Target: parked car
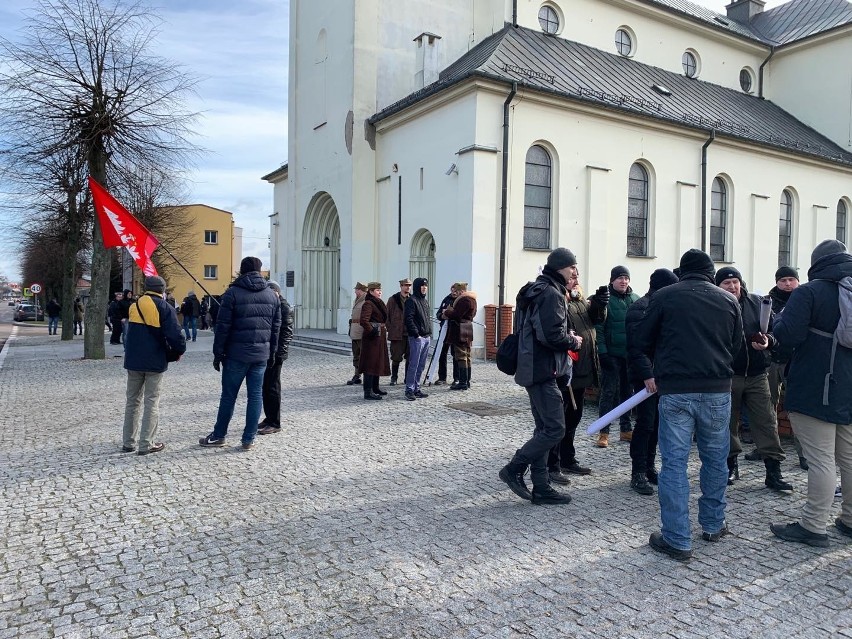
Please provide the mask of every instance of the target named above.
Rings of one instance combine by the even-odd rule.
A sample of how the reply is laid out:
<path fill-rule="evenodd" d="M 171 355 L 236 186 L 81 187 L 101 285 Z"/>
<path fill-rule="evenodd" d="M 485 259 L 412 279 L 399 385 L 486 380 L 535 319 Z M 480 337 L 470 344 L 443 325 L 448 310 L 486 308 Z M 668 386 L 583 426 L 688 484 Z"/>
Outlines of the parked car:
<path fill-rule="evenodd" d="M 25 304 L 19 306 L 14 313 L 14 321 L 44 321 L 44 313 L 43 308 Z"/>
<path fill-rule="evenodd" d="M 15 300 L 11 300 L 9 301 L 8 302 L 8 306 L 13 306 L 13 308 L 16 304 Z"/>

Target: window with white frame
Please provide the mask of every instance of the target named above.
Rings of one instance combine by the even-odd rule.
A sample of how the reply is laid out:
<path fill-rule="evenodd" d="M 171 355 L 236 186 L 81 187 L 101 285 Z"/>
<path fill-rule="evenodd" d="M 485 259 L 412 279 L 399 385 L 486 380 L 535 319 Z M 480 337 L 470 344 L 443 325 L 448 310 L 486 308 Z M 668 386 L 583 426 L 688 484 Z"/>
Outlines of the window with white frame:
<path fill-rule="evenodd" d="M 615 44 L 617 52 L 621 55 L 627 57 L 631 55 L 633 51 L 633 38 L 631 33 L 627 29 L 622 27 L 617 30 L 615 36 Z"/>
<path fill-rule="evenodd" d="M 682 66 L 685 75 L 690 78 L 694 78 L 698 76 L 699 70 L 699 64 L 697 55 L 692 51 L 687 50 L 682 54 Z"/>
<path fill-rule="evenodd" d="M 558 13 L 557 13 L 555 8 L 546 4 L 539 9 L 538 18 L 540 26 L 545 33 L 552 34 L 558 33 L 560 25 Z"/>
<path fill-rule="evenodd" d="M 525 166 L 524 217 L 524 227 L 523 248 L 528 249 L 550 249 L 552 195 L 552 161 L 549 153 L 542 146 L 534 145 L 528 150 Z"/>
<path fill-rule="evenodd" d="M 836 228 L 836 239 L 844 243 L 847 243 L 847 215 L 848 209 L 846 204 L 843 200 L 839 200 L 837 205 Z"/>
<path fill-rule="evenodd" d="M 204 244 L 218 244 L 218 231 L 214 230 L 204 230 Z"/>
<path fill-rule="evenodd" d="M 218 265 L 204 265 L 204 279 L 217 279 L 218 269 Z"/>
<path fill-rule="evenodd" d="M 780 203 L 779 228 L 779 238 L 778 267 L 791 264 L 793 209 L 793 197 L 789 190 L 785 189 L 782 193 Z"/>
<path fill-rule="evenodd" d="M 727 236 L 728 200 L 728 191 L 725 182 L 717 176 L 712 183 L 711 202 L 710 237 L 710 256 L 714 261 L 727 262 L 726 240 Z"/>
<path fill-rule="evenodd" d="M 635 256 L 648 256 L 649 185 L 648 171 L 639 163 L 635 163 L 630 167 L 628 190 L 628 209 L 627 254 Z"/>

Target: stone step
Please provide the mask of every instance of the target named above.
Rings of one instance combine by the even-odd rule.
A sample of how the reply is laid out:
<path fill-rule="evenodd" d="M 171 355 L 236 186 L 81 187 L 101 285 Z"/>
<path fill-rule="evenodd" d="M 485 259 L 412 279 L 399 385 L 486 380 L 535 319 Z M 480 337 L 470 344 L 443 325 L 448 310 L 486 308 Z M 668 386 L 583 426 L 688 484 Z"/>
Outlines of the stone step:
<path fill-rule="evenodd" d="M 290 346 L 313 350 L 337 354 L 351 356 L 351 342 L 345 342 L 336 340 L 311 337 L 295 334 Z"/>

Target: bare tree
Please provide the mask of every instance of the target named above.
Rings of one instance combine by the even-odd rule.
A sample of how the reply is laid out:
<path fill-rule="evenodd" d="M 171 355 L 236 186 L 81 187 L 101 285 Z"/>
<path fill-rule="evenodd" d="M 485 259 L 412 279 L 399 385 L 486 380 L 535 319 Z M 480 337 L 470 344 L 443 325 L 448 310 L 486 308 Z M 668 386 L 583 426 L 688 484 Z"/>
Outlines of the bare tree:
<path fill-rule="evenodd" d="M 0 113 L 5 149 L 19 157 L 43 159 L 64 151 L 76 150 L 84 158 L 89 174 L 108 189 L 114 187 L 113 167 L 139 165 L 184 168 L 197 149 L 189 140 L 190 128 L 196 115 L 186 110 L 184 103 L 196 82 L 173 63 L 151 53 L 158 21 L 150 9 L 137 1 L 59 0 L 39 0 L 30 14 L 20 43 L 0 39 L 0 54 L 5 72 L 0 75 Z M 85 320 L 89 326 L 101 325 L 105 316 L 110 273 L 110 252 L 104 248 L 100 226 L 95 218 L 92 228 L 91 292 Z M 106 355 L 101 331 L 85 331 L 84 357 L 102 359 Z"/>

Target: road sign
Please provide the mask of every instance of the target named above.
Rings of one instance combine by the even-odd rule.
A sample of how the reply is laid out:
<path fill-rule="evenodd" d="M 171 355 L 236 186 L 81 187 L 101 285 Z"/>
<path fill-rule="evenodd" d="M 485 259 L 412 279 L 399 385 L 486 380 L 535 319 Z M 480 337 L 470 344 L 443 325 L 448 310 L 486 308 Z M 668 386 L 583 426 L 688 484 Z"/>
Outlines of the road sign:
<path fill-rule="evenodd" d="M 30 285 L 30 289 L 33 294 L 37 294 L 41 292 L 42 288 L 40 284 L 36 283 Z"/>

